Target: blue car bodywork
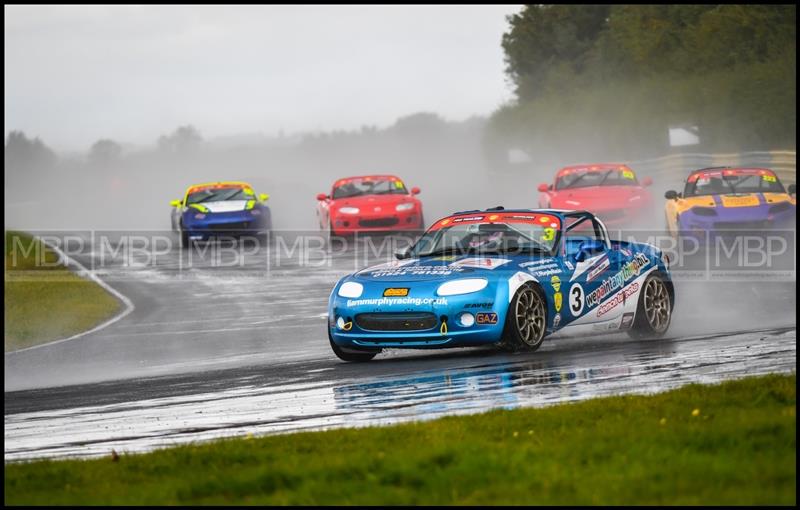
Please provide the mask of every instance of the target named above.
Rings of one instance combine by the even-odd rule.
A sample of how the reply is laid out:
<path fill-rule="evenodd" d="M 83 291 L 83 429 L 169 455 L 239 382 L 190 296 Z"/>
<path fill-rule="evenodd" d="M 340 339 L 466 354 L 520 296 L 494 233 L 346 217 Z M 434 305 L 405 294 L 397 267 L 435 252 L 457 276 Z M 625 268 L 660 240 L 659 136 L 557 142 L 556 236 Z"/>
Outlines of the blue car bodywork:
<path fill-rule="evenodd" d="M 518 210 L 505 213 L 549 215 L 558 219 L 559 230 L 551 254 L 531 253 L 471 254 L 405 258 L 368 268 L 342 278 L 332 290 L 328 307 L 329 338 L 336 347 L 353 351 L 386 348 L 436 348 L 498 344 L 503 336 L 510 304 L 517 290 L 524 284 L 532 284 L 540 288 L 546 300 L 546 336 L 563 329 L 579 332 L 626 330 L 633 326 L 640 290 L 648 275 L 657 271 L 669 288 L 670 302 L 674 302 L 674 294 L 668 268 L 659 249 L 651 245 L 610 240 L 602 222 L 590 213 L 582 211 L 540 210 Z M 443 295 L 442 285 L 457 280 L 467 290 L 474 288 L 479 290 L 457 294 Z M 491 211 L 473 211 L 465 213 L 471 219 L 491 216 Z M 582 235 L 577 232 L 588 226 L 593 235 Z M 460 212 L 450 217 L 458 221 Z"/>
<path fill-rule="evenodd" d="M 173 201 L 172 228 L 180 233 L 184 245 L 191 240 L 207 240 L 214 237 L 264 236 L 271 228 L 271 212 L 265 202 L 269 198 L 266 194 L 257 195 L 249 184 L 236 181 L 227 181 L 194 185 L 188 188 L 184 199 Z M 199 195 L 208 198 L 225 198 L 218 200 L 191 200 Z M 215 193 L 223 193 L 234 194 L 231 198 L 211 196 Z"/>

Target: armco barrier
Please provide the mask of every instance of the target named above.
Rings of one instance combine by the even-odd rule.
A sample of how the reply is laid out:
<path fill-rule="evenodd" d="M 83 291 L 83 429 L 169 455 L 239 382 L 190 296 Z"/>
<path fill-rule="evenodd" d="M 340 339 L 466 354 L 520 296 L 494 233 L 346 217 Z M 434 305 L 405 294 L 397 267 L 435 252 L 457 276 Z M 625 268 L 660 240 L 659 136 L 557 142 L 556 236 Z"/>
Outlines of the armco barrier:
<path fill-rule="evenodd" d="M 690 170 L 714 166 L 749 166 L 770 168 L 776 173 L 785 185 L 796 183 L 796 151 L 790 150 L 779 150 L 777 151 L 733 153 L 706 154 L 698 153 L 682 153 L 651 159 L 623 161 L 641 176 L 650 176 L 664 184 L 670 187 L 681 188 Z"/>

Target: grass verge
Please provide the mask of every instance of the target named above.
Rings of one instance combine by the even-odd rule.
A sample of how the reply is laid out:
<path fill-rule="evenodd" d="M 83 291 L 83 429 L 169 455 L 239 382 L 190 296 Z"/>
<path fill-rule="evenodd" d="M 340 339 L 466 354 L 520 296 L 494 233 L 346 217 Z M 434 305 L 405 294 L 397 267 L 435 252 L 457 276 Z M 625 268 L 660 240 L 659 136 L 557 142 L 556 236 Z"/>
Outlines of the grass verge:
<path fill-rule="evenodd" d="M 711 386 L 691 385 L 658 395 L 603 398 L 546 408 L 502 411 L 411 424 L 229 440 L 164 449 L 147 454 L 72 461 L 43 461 L 5 465 L 5 503 L 13 505 L 180 504 L 463 504 L 649 505 L 668 504 L 794 505 L 796 501 L 796 375 L 760 376 Z"/>
<path fill-rule="evenodd" d="M 81 278 L 62 265 L 58 264 L 58 255 L 24 232 L 5 231 L 5 247 L 4 310 L 5 314 L 4 343 L 5 352 L 44 343 L 76 334 L 89 329 L 117 313 L 121 306 L 119 301 L 94 282 Z"/>

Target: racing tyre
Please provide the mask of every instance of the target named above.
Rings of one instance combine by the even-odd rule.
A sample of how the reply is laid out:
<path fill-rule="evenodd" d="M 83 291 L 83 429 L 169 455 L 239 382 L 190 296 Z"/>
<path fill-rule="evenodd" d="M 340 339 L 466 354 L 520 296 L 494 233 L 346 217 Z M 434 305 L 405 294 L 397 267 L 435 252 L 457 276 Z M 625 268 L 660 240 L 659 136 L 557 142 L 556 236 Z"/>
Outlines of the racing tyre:
<path fill-rule="evenodd" d="M 335 344 L 331 336 L 330 331 L 328 331 L 330 345 L 335 354 L 343 361 L 352 362 L 366 362 L 371 360 L 381 351 L 380 349 L 372 351 L 362 351 L 358 352 L 350 349 L 345 349 Z"/>
<path fill-rule="evenodd" d="M 659 338 L 665 334 L 670 324 L 673 304 L 667 285 L 660 273 L 652 273 L 645 281 L 639 297 L 635 319 L 632 327 L 628 332 L 629 336 L 634 339 Z"/>
<path fill-rule="evenodd" d="M 509 305 L 500 348 L 509 351 L 524 351 L 533 352 L 539 348 L 544 338 L 546 332 L 547 308 L 544 295 L 539 287 L 530 283 L 526 283 L 520 287 Z"/>

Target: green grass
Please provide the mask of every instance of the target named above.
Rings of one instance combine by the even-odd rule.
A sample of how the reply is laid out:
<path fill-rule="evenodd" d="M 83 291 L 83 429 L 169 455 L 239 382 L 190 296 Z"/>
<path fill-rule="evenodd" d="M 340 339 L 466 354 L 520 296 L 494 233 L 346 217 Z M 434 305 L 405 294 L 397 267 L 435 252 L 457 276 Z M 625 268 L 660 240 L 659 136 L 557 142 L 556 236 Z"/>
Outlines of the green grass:
<path fill-rule="evenodd" d="M 796 375 L 755 377 L 711 386 L 692 385 L 658 395 L 603 398 L 540 409 L 521 409 L 394 426 L 336 430 L 223 441 L 164 449 L 151 453 L 90 460 L 48 461 L 5 465 L 5 504 L 18 504 L 163 504 L 562 504 L 571 505 L 674 504 L 793 505 L 796 501 Z"/>
<path fill-rule="evenodd" d="M 4 309 L 5 313 L 4 346 L 6 352 L 70 336 L 89 329 L 116 314 L 121 305 L 115 298 L 94 282 L 79 277 L 62 265 L 57 264 L 58 256 L 29 235 L 19 232 L 5 231 L 5 248 Z"/>

